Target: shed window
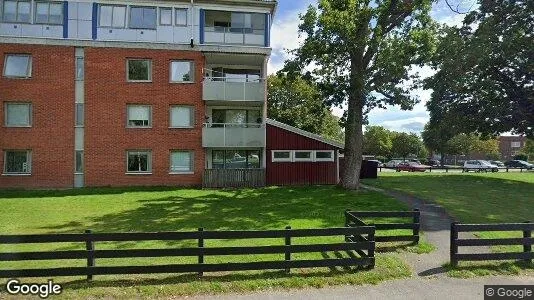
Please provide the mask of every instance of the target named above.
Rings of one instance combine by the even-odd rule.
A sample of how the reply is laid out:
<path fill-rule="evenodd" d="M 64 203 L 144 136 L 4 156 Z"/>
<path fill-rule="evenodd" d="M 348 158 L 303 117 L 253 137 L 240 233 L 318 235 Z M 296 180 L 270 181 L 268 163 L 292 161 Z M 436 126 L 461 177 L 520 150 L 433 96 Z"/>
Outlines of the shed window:
<path fill-rule="evenodd" d="M 315 151 L 315 161 L 320 161 L 333 162 L 334 160 L 334 151 Z"/>
<path fill-rule="evenodd" d="M 313 161 L 313 151 L 295 151 L 294 154 L 294 161 L 298 162 L 299 161 Z"/>
<path fill-rule="evenodd" d="M 272 162 L 291 162 L 292 160 L 292 153 L 291 151 L 273 150 L 272 153 Z"/>

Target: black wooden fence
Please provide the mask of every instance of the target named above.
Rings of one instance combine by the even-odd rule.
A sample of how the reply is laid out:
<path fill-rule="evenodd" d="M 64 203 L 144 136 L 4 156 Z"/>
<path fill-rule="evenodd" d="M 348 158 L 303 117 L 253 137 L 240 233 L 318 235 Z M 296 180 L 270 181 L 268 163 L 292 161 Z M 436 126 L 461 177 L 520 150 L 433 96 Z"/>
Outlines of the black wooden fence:
<path fill-rule="evenodd" d="M 174 273 L 185 273 L 194 272 L 201 275 L 205 272 L 280 269 L 288 271 L 292 268 L 363 266 L 373 268 L 375 263 L 374 251 L 375 247 L 374 237 L 375 229 L 371 226 L 357 226 L 359 227 L 316 229 L 292 229 L 288 227 L 284 230 L 242 231 L 204 231 L 201 227 L 198 231 L 186 232 L 127 233 L 93 233 L 87 230 L 85 234 L 6 235 L 0 235 L 0 244 L 58 243 L 69 242 L 85 243 L 87 250 L 20 252 L 0 253 L 0 261 L 18 261 L 57 260 L 59 266 L 64 259 L 82 259 L 87 261 L 86 267 L 69 267 L 30 269 L 0 269 L 0 278 L 69 276 L 84 275 L 90 280 L 95 275 L 126 274 Z M 198 247 L 163 249 L 142 249 L 98 250 L 95 246 L 96 242 L 154 241 L 170 241 L 198 240 Z M 97 266 L 97 258 L 139 258 L 143 257 L 198 257 L 198 263 L 190 264 L 147 265 L 141 266 Z M 241 239 L 265 239 L 268 238 L 280 238 L 286 241 L 284 245 L 229 247 L 205 247 L 205 240 Z M 267 261 L 216 263 L 204 263 L 206 256 L 257 255 L 259 254 L 285 254 L 285 260 Z M 360 237 L 365 240 L 358 242 L 350 242 L 292 245 L 292 238 L 321 237 L 327 236 Z M 345 251 L 349 257 L 337 258 L 323 258 L 304 260 L 291 260 L 292 253 L 311 253 L 328 251 Z"/>
<path fill-rule="evenodd" d="M 450 261 L 452 266 L 456 267 L 459 261 L 474 261 L 497 260 L 522 260 L 528 263 L 534 259 L 534 253 L 532 249 L 534 242 L 532 235 L 532 231 L 534 231 L 534 223 L 527 222 L 523 223 L 486 224 L 467 224 L 451 223 L 450 253 Z M 514 246 L 523 246 L 523 252 L 481 253 L 459 253 L 459 247 L 488 246 L 497 246 L 495 245 Z M 483 231 L 522 232 L 523 238 L 500 238 L 494 239 L 472 238 L 459 238 L 459 233 L 464 232 L 485 232 Z"/>
<path fill-rule="evenodd" d="M 417 208 L 412 211 L 355 211 L 345 210 L 345 227 L 374 226 L 377 231 L 403 229 L 412 230 L 412 235 L 398 235 L 378 236 L 374 237 L 376 242 L 396 242 L 407 241 L 415 243 L 419 243 L 420 237 L 419 233 L 420 231 L 420 212 Z M 406 218 L 410 220 L 408 223 L 371 223 L 367 224 L 359 218 Z"/>

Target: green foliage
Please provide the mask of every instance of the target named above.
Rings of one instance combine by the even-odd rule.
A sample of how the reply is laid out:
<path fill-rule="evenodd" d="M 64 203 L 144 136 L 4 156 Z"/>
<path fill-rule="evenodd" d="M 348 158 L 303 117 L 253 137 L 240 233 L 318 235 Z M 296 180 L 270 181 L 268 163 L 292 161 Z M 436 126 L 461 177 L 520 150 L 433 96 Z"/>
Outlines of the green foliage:
<path fill-rule="evenodd" d="M 448 141 L 447 146 L 447 153 L 453 155 L 467 155 L 473 151 L 475 151 L 478 139 L 477 135 L 471 134 L 466 134 L 462 133 L 455 136 Z"/>
<path fill-rule="evenodd" d="M 444 115 L 453 116 L 459 120 L 458 125 L 464 133 L 477 131 L 488 136 L 510 131 L 534 136 L 534 61 L 534 40 L 532 36 L 534 29 L 534 1 L 524 1 L 492 0 L 494 1 L 479 1 L 480 5 L 479 9 L 467 15 L 462 28 L 445 28 L 433 59 L 433 65 L 438 72 L 426 81 L 426 87 L 434 90 L 428 105 L 431 115 L 431 122 L 438 122 Z"/>
<path fill-rule="evenodd" d="M 403 109 L 411 109 L 418 100 L 410 95 L 411 90 L 419 85 L 417 74 L 410 77 L 409 70 L 411 66 L 424 64 L 430 57 L 434 44 L 435 25 L 429 16 L 432 0 L 397 1 L 385 0 L 370 1 L 352 0 L 320 0 L 317 8 L 310 6 L 305 14 L 301 16 L 299 31 L 306 39 L 294 53 L 295 59 L 287 62 L 284 71 L 293 74 L 306 73 L 306 77 L 316 80 L 323 94 L 327 104 L 340 106 L 348 102 L 345 124 L 346 141 L 345 146 L 345 165 L 343 177 L 343 186 L 354 189 L 358 187 L 363 147 L 363 133 L 362 128 L 368 111 L 373 108 L 387 105 L 399 105 Z M 312 71 L 305 71 L 309 65 L 313 65 Z"/>
<path fill-rule="evenodd" d="M 513 158 L 516 160 L 521 160 L 526 161 L 528 160 L 528 156 L 525 154 L 520 153 L 520 154 L 514 156 Z"/>
<path fill-rule="evenodd" d="M 420 138 L 416 134 L 398 133 L 394 137 L 392 141 L 392 151 L 394 154 L 404 158 L 408 157 L 410 155 L 414 155 L 419 157 L 419 153 L 424 146 Z"/>
<path fill-rule="evenodd" d="M 392 146 L 392 139 L 394 135 L 392 132 L 381 126 L 367 126 L 364 135 L 364 146 L 363 150 L 364 154 L 382 156 L 387 157 L 391 156 Z"/>
<path fill-rule="evenodd" d="M 341 142 L 344 140 L 344 133 L 339 123 L 340 120 L 329 111 L 323 102 L 321 94 L 316 85 L 300 77 L 288 77 L 282 74 L 272 75 L 268 77 L 268 117 L 286 124 L 314 133 L 323 135 L 328 138 Z"/>

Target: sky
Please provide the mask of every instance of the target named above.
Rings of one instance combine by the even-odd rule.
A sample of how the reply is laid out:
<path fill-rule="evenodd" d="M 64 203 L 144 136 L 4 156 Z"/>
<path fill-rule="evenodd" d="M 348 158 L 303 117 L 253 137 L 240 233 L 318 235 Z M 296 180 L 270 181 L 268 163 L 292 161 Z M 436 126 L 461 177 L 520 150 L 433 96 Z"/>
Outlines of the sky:
<path fill-rule="evenodd" d="M 278 9 L 273 24 L 271 36 L 272 53 L 268 68 L 269 75 L 275 73 L 283 67 L 284 62 L 289 56 L 286 50 L 298 48 L 299 42 L 298 30 L 299 18 L 299 14 L 304 13 L 310 4 L 315 5 L 317 0 L 278 0 Z M 429 116 L 425 106 L 431 95 L 431 90 L 415 90 L 411 93 L 419 97 L 420 101 L 411 111 L 403 111 L 396 107 L 389 107 L 386 109 L 375 109 L 369 113 L 369 121 L 370 125 L 380 125 L 392 130 L 406 132 L 420 133 L 424 125 L 428 120 Z M 439 0 L 434 4 L 431 15 L 436 21 L 447 24 L 451 26 L 459 26 L 462 22 L 465 15 L 452 12 L 446 4 L 444 0 Z M 470 8 L 474 0 L 452 0 L 451 2 L 460 5 L 458 10 L 463 11 Z M 424 67 L 417 70 L 422 77 L 427 77 L 433 75 L 433 70 L 428 67 Z M 335 108 L 331 111 L 336 115 L 340 116 L 344 113 L 342 108 Z"/>

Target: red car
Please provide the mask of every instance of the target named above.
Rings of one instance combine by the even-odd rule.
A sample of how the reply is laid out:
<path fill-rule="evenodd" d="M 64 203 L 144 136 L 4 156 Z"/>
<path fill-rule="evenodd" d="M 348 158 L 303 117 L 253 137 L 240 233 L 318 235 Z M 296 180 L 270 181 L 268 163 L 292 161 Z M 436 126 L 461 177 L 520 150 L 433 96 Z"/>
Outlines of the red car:
<path fill-rule="evenodd" d="M 417 162 L 402 162 L 397 165 L 396 171 L 399 172 L 403 171 L 414 172 L 424 172 L 429 168 L 431 168 L 429 166 L 421 164 Z"/>

